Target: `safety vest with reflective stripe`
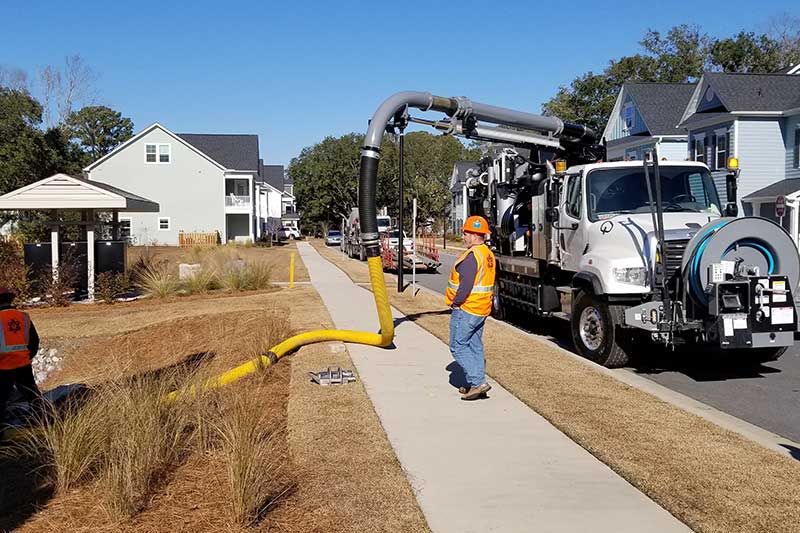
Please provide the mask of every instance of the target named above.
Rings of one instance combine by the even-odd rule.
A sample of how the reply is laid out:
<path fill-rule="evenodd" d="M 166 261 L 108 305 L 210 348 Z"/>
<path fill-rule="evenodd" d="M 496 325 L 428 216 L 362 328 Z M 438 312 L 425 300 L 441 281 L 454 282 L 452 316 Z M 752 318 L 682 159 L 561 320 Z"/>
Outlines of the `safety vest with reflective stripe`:
<path fill-rule="evenodd" d="M 479 244 L 472 247 L 462 253 L 452 268 L 445 293 L 447 306 L 452 305 L 460 283 L 460 277 L 456 268 L 471 252 L 474 256 L 478 266 L 472 290 L 465 301 L 461 304 L 460 308 L 469 313 L 481 316 L 488 316 L 491 312 L 492 306 L 493 290 L 495 279 L 495 257 L 486 244 Z"/>
<path fill-rule="evenodd" d="M 30 320 L 28 314 L 15 309 L 0 310 L 0 370 L 11 370 L 23 367 L 31 363 L 31 357 L 28 347 L 30 336 Z"/>

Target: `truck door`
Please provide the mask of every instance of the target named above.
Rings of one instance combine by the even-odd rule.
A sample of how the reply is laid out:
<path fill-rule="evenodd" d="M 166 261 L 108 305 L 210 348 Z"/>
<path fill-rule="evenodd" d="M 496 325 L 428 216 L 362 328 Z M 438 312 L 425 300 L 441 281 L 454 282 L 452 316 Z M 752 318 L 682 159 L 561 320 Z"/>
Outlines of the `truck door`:
<path fill-rule="evenodd" d="M 581 257 L 584 249 L 583 225 L 580 224 L 583 211 L 582 174 L 568 175 L 566 184 L 562 189 L 562 195 L 558 235 L 558 245 L 560 250 L 561 264 L 562 269 L 574 272 L 578 271 Z"/>

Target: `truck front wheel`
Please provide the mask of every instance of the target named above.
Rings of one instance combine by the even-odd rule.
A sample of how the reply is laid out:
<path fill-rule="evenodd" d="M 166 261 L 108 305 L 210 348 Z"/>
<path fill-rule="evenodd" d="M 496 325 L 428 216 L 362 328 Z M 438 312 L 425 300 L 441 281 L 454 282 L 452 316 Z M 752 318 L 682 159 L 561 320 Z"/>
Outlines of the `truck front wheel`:
<path fill-rule="evenodd" d="M 580 355 L 609 368 L 616 368 L 625 365 L 628 361 L 628 356 L 623 345 L 624 334 L 621 327 L 624 316 L 624 307 L 610 305 L 601 299 L 586 291 L 580 291 L 577 296 L 571 317 L 571 328 L 573 340 L 577 351 Z"/>

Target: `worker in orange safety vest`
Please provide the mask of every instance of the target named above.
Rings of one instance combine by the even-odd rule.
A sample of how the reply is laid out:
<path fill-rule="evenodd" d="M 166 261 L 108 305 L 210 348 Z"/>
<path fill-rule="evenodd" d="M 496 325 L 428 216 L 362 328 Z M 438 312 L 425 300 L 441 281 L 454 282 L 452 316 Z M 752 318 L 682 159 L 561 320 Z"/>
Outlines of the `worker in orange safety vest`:
<path fill-rule="evenodd" d="M 458 388 L 463 400 L 474 400 L 485 396 L 492 387 L 486 382 L 485 369 L 485 358 L 482 340 L 483 329 L 486 318 L 491 312 L 496 268 L 494 255 L 485 242 L 490 233 L 487 221 L 481 216 L 469 216 L 463 226 L 462 237 L 468 249 L 459 257 L 453 266 L 445 293 L 446 304 L 451 307 L 450 334 L 450 350 L 455 360 L 463 369 L 466 379 L 466 386 Z"/>
<path fill-rule="evenodd" d="M 35 382 L 31 362 L 39 348 L 39 337 L 32 323 L 28 314 L 17 309 L 12 306 L 15 295 L 11 290 L 0 287 L 0 426 L 5 416 L 5 407 L 14 386 L 24 400 L 28 402 L 35 412 L 41 412 L 43 401 L 41 394 Z"/>

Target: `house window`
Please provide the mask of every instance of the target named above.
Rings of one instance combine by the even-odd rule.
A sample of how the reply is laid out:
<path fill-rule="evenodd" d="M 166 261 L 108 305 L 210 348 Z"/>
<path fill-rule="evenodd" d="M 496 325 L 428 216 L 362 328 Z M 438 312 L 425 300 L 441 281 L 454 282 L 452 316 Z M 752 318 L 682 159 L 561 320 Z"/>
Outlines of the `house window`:
<path fill-rule="evenodd" d="M 633 126 L 633 106 L 629 104 L 624 108 L 624 130 L 630 130 Z"/>
<path fill-rule="evenodd" d="M 694 161 L 701 162 L 705 162 L 705 137 L 694 138 Z"/>
<path fill-rule="evenodd" d="M 171 162 L 171 144 L 145 144 L 145 159 L 147 163 L 156 163 L 167 164 Z"/>
<path fill-rule="evenodd" d="M 119 218 L 119 236 L 120 240 L 128 240 L 131 236 L 131 219 L 127 218 Z"/>
<path fill-rule="evenodd" d="M 728 149 L 728 135 L 725 133 L 721 134 L 717 134 L 715 138 L 716 170 L 722 170 L 727 167 Z"/>
<path fill-rule="evenodd" d="M 159 217 L 158 222 L 158 229 L 161 231 L 169 231 L 171 226 L 171 222 L 169 217 Z"/>
<path fill-rule="evenodd" d="M 800 127 L 795 129 L 794 144 L 794 150 L 793 148 L 794 155 L 794 159 L 793 164 L 794 168 L 800 168 Z"/>

